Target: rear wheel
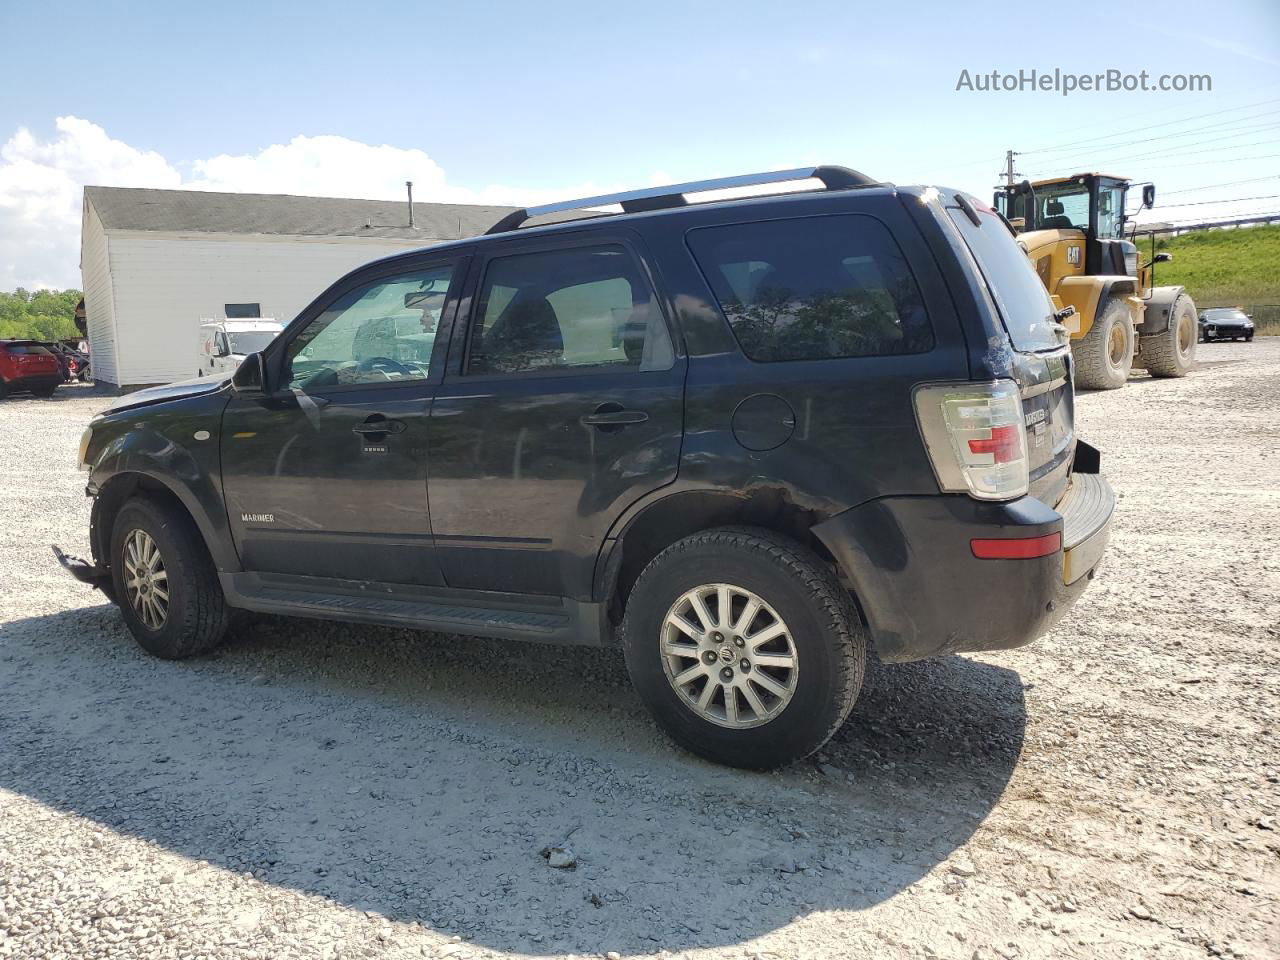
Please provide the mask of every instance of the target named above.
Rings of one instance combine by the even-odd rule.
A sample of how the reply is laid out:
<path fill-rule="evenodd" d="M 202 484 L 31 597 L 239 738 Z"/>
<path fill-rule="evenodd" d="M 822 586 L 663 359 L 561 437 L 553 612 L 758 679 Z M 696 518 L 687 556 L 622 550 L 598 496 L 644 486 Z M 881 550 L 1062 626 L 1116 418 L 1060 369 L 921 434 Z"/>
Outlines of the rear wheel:
<path fill-rule="evenodd" d="M 1085 389 L 1116 389 L 1123 386 L 1127 380 L 1133 360 L 1134 332 L 1130 312 L 1124 301 L 1110 300 L 1099 312 L 1085 337 L 1073 343 L 1072 349 L 1076 365 L 1075 385 Z"/>
<path fill-rule="evenodd" d="M 1177 297 L 1170 311 L 1169 327 L 1166 331 L 1142 338 L 1142 353 L 1148 373 L 1156 377 L 1182 377 L 1187 375 L 1194 361 L 1197 338 L 1197 322 L 1195 307 L 1187 297 Z"/>
<path fill-rule="evenodd" d="M 191 519 L 177 508 L 145 498 L 133 498 L 121 508 L 114 522 L 111 543 L 111 571 L 115 597 L 127 626 L 140 645 L 149 652 L 165 659 L 180 659 L 209 651 L 221 641 L 228 626 L 229 612 L 211 559 Z"/>
<path fill-rule="evenodd" d="M 644 569 L 628 600 L 622 634 L 627 667 L 636 689 L 661 726 L 681 746 L 712 761 L 745 768 L 770 769 L 803 757 L 820 748 L 848 716 L 861 685 L 865 664 L 865 636 L 849 596 L 825 564 L 800 544 L 762 529 L 722 528 L 693 535 L 667 548 Z"/>
<path fill-rule="evenodd" d="M 44 386 L 37 388 L 33 388 L 31 392 L 35 396 L 41 398 L 50 398 L 54 393 L 57 387 L 56 383 L 55 385 Z"/>

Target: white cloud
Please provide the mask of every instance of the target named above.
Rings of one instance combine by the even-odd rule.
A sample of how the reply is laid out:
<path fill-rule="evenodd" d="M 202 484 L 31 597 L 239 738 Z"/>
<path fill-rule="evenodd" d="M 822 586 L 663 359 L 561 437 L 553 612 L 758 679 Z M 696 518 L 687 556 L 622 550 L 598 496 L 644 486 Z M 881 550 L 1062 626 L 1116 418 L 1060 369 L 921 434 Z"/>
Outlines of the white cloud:
<path fill-rule="evenodd" d="M 44 142 L 22 127 L 0 149 L 0 289 L 80 286 L 79 249 L 82 191 L 84 185 L 131 186 L 399 200 L 405 196 L 405 180 L 413 180 L 415 201 L 524 205 L 607 192 L 621 187 L 588 183 L 552 188 L 521 188 L 499 185 L 471 189 L 449 184 L 444 170 L 421 149 L 368 144 L 338 136 L 297 136 L 285 144 L 274 144 L 252 154 L 222 154 L 195 162 L 187 178 L 158 153 L 139 150 L 109 137 L 102 127 L 77 117 L 59 117 L 54 138 Z"/>
<path fill-rule="evenodd" d="M 82 185 L 89 183 L 129 186 L 178 187 L 182 176 L 157 153 L 137 150 L 120 141 L 111 139 L 101 127 L 76 117 L 59 117 L 56 122 L 57 136 L 43 143 L 22 127 L 0 148 L 0 289 L 79 286 L 79 235 Z"/>

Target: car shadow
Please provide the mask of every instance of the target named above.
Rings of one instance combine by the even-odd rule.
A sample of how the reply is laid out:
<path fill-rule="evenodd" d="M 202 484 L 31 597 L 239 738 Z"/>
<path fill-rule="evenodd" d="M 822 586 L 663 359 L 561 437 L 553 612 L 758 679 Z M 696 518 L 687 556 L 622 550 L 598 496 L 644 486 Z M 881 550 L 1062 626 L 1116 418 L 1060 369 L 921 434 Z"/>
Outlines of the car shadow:
<path fill-rule="evenodd" d="M 869 908 L 920 881 L 966 841 L 999 800 L 1020 756 L 1026 721 L 1022 682 L 1013 671 L 958 657 L 902 666 L 869 665 L 867 683 L 851 718 L 818 757 L 773 774 L 747 773 L 707 764 L 676 749 L 659 733 L 633 694 L 616 651 L 549 647 L 271 618 L 253 620 L 218 655 L 177 664 L 148 658 L 133 643 L 112 607 L 98 605 L 0 625 L 0 786 L 189 857 L 400 921 L 412 921 L 498 950 L 547 953 L 647 952 L 744 943 L 816 910 Z M 576 869 L 552 869 L 540 852 L 561 843 L 573 848 Z"/>

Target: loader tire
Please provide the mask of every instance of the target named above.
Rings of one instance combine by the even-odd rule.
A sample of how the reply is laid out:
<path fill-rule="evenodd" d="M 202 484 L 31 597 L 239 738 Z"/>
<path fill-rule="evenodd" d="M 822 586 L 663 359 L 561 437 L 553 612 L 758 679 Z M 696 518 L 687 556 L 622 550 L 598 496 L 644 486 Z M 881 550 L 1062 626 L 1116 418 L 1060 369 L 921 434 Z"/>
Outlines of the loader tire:
<path fill-rule="evenodd" d="M 1075 384 L 1077 388 L 1103 390 L 1118 389 L 1126 383 L 1133 362 L 1134 330 L 1129 310 L 1124 302 L 1110 299 L 1100 311 L 1085 337 L 1073 343 L 1072 351 L 1075 359 Z"/>
<path fill-rule="evenodd" d="M 1193 364 L 1198 340 L 1198 323 L 1194 305 L 1189 298 L 1180 295 L 1171 306 L 1168 330 L 1161 333 L 1143 337 L 1141 343 L 1141 351 L 1147 371 L 1154 377 L 1172 378 L 1186 376 Z"/>

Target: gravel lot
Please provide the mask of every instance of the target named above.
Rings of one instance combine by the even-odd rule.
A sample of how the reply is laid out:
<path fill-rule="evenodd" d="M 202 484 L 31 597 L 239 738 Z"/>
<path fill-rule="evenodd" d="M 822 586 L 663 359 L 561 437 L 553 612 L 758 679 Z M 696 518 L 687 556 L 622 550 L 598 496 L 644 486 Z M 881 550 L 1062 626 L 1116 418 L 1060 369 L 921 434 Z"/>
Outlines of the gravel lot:
<path fill-rule="evenodd" d="M 0 403 L 0 833 L 0 957 L 436 957 L 653 955 L 699 957 L 1274 957 L 1280 954 L 1280 650 L 1280 337 L 1247 344 L 1201 346 L 1201 367 L 1186 381 L 1135 379 L 1124 391 L 1080 396 L 1080 432 L 1103 450 L 1103 467 L 1121 498 L 1110 553 L 1101 575 L 1059 629 L 1023 651 L 873 668 L 853 716 L 820 758 L 768 776 L 715 768 L 677 751 L 657 731 L 629 689 L 620 655 L 283 620 L 258 620 L 215 657 L 177 664 L 148 659 L 132 642 L 113 608 L 59 570 L 46 544 L 85 553 L 88 504 L 72 464 L 81 427 L 106 401 L 81 388 Z M 577 868 L 553 869 L 539 852 L 552 845 L 571 848 Z"/>

